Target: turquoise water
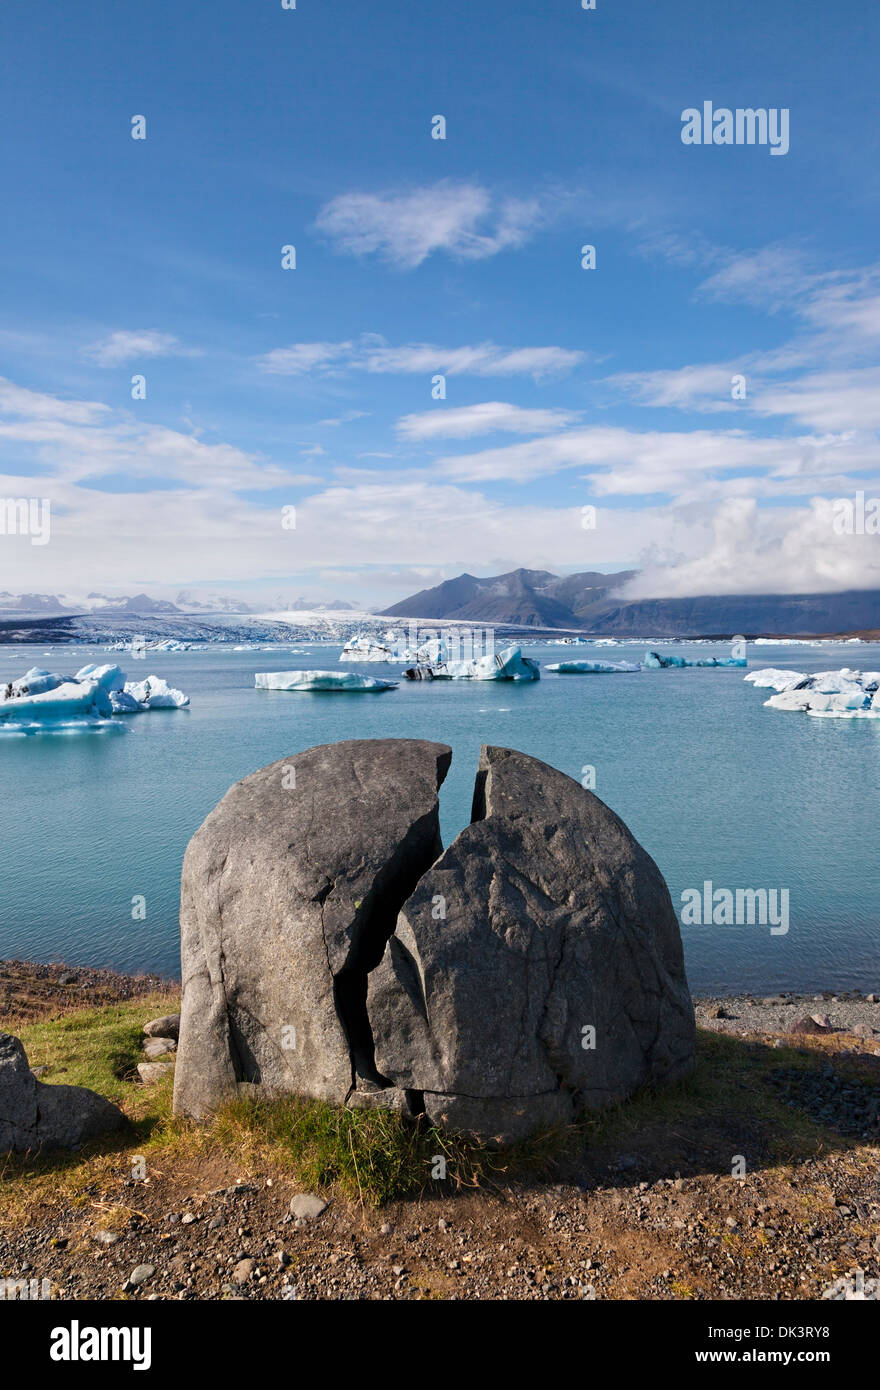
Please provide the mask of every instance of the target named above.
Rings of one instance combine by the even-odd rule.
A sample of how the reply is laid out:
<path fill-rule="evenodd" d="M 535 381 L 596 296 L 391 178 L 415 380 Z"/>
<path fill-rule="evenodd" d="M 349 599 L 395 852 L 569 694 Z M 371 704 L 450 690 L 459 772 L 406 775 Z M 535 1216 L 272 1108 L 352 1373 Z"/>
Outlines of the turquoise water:
<path fill-rule="evenodd" d="M 123 733 L 0 738 L 0 844 L 4 853 L 0 894 L 0 955 L 179 974 L 177 910 L 180 866 L 188 839 L 233 781 L 269 762 L 318 743 L 356 737 L 421 737 L 449 743 L 455 758 L 440 797 L 445 844 L 468 821 L 478 749 L 486 741 L 522 749 L 580 779 L 585 765 L 595 767 L 596 793 L 620 815 L 662 868 L 678 911 L 682 892 L 711 880 L 715 887 L 789 889 L 791 926 L 785 936 L 758 925 L 683 927 L 688 976 L 696 992 L 880 988 L 880 837 L 876 793 L 880 776 L 880 721 L 823 720 L 763 708 L 768 694 L 743 683 L 743 670 L 673 670 L 614 676 L 544 676 L 539 683 L 405 682 L 388 694 L 290 694 L 254 691 L 254 671 L 338 666 L 339 647 L 320 645 L 303 656 L 222 650 L 165 654 L 126 665 L 131 680 L 155 672 L 191 695 L 189 711 L 159 711 L 125 720 Z M 749 667 L 777 666 L 810 671 L 847 665 L 880 668 L 880 648 L 749 648 Z M 0 680 L 22 673 L 33 664 L 71 671 L 88 662 L 116 660 L 96 647 L 54 650 L 35 647 L 0 648 Z M 646 646 L 597 649 L 526 646 L 525 652 L 543 663 L 577 657 L 639 660 Z M 727 647 L 663 647 L 687 656 L 728 655 Z M 146 920 L 132 920 L 132 898 L 146 897 Z M 394 667 L 354 667 L 384 675 Z"/>

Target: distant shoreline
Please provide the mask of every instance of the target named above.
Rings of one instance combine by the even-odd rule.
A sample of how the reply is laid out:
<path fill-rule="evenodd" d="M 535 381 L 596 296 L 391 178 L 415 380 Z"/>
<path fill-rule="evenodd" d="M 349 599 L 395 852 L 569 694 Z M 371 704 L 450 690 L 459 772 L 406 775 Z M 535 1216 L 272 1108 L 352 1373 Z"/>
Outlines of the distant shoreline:
<path fill-rule="evenodd" d="M 219 647 L 242 641 L 325 641 L 330 644 L 346 639 L 325 629 L 319 635 L 305 636 L 315 625 L 241 618 L 237 621 L 211 621 L 212 615 L 166 618 L 133 615 L 112 619 L 97 619 L 87 613 L 44 616 L 0 617 L 0 647 L 47 643 L 75 647 L 117 642 L 136 633 L 143 634 L 148 642 L 169 637 L 192 643 L 208 642 Z M 506 638 L 536 642 L 565 638 L 624 642 L 729 642 L 739 636 L 752 643 L 760 638 L 770 641 L 880 642 L 880 628 L 865 628 L 839 632 L 802 632 L 740 631 L 681 633 L 656 631 L 641 635 L 628 631 L 615 632 L 607 630 L 592 632 L 583 628 L 556 628 L 478 620 L 427 618 L 408 620 L 422 628 L 435 630 L 441 627 L 488 627 Z M 336 625 L 351 632 L 371 625 L 356 613 L 349 619 L 335 619 Z M 92 632 L 77 630 L 77 622 L 92 625 Z M 381 619 L 393 626 L 395 619 Z M 376 618 L 372 624 L 382 626 Z"/>

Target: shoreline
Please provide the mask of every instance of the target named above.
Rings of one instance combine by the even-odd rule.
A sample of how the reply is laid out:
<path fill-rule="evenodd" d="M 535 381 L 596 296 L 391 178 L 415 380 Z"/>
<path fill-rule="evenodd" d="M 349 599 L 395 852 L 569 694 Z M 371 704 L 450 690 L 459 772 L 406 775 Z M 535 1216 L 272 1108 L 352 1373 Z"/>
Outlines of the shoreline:
<path fill-rule="evenodd" d="M 160 992 L 180 991 L 181 979 L 154 973 L 125 973 L 109 967 L 82 966 L 65 962 L 40 962 L 10 958 L 0 960 L 0 1017 L 20 1018 L 26 1022 L 49 1013 L 123 1002 Z M 871 1027 L 880 1054 L 880 969 L 876 991 L 849 990 L 804 992 L 778 991 L 764 995 L 749 991 L 724 994 L 692 994 L 697 1025 L 711 1031 L 736 1034 L 753 1033 L 783 1034 L 792 1031 L 792 1025 L 803 1017 L 826 1016 L 831 1027 L 816 1026 L 816 1033 L 849 1033 L 853 1027 Z"/>

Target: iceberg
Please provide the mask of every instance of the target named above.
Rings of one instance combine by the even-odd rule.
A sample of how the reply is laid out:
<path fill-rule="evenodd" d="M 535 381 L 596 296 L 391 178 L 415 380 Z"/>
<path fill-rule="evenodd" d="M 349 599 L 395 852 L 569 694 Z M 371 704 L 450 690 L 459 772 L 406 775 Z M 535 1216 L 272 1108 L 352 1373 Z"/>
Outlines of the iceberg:
<path fill-rule="evenodd" d="M 751 674 L 745 678 L 756 686 L 773 689 L 776 693 L 764 702 L 766 707 L 786 711 L 797 711 L 820 717 L 880 718 L 880 701 L 877 696 L 880 685 L 880 673 L 855 671 L 848 668 L 810 674 L 769 669 Z"/>
<path fill-rule="evenodd" d="M 32 668 L 23 676 L 0 687 L 0 726 L 4 731 L 31 732 L 41 728 L 50 729 L 96 726 L 110 720 L 114 714 L 140 713 L 155 708 L 181 708 L 189 704 L 188 697 L 156 676 L 147 677 L 143 682 L 126 684 L 124 672 L 118 665 L 89 665 L 83 667 L 72 677 L 50 672 L 41 668 Z"/>
<path fill-rule="evenodd" d="M 638 663 L 622 662 L 612 662 L 581 660 L 576 660 L 547 665 L 546 669 L 556 674 L 603 674 L 639 672 L 642 668 Z"/>
<path fill-rule="evenodd" d="M 778 692 L 792 689 L 807 678 L 804 673 L 773 668 L 766 668 L 748 674 L 743 680 L 753 684 L 757 688 L 770 688 Z"/>
<path fill-rule="evenodd" d="M 93 664 L 82 667 L 73 677 L 74 681 L 96 680 L 107 693 L 122 691 L 125 685 L 125 674 L 118 665 L 108 665 L 98 666 Z"/>
<path fill-rule="evenodd" d="M 467 679 L 482 681 L 497 680 L 532 681 L 540 679 L 540 664 L 531 658 L 523 657 L 519 646 L 510 646 L 495 654 L 488 654 L 472 660 L 452 661 L 421 665 L 406 670 L 405 674 L 408 680 Z"/>
<path fill-rule="evenodd" d="M 186 708 L 189 704 L 189 698 L 178 689 L 169 686 L 163 678 L 149 676 L 139 682 L 125 682 L 124 687 L 124 694 L 129 696 L 145 710 Z"/>
<path fill-rule="evenodd" d="M 745 668 L 748 660 L 744 657 L 712 658 L 706 658 L 693 661 L 676 655 L 662 656 L 654 651 L 647 651 L 643 663 L 645 669 L 687 668 L 709 668 L 734 667 Z"/>
<path fill-rule="evenodd" d="M 34 693 L 4 695 L 0 702 L 0 728 L 5 732 L 29 733 L 41 730 L 63 729 L 100 725 L 110 720 L 112 709 L 107 692 L 95 681 L 60 680 L 53 687 Z"/>
<path fill-rule="evenodd" d="M 383 691 L 397 688 L 397 683 L 357 673 L 316 670 L 264 673 L 255 673 L 255 689 L 282 691 L 321 691 L 326 692 L 349 691 Z"/>
<path fill-rule="evenodd" d="M 379 642 L 368 634 L 359 634 L 349 640 L 345 645 L 339 657 L 339 662 L 346 661 L 393 663 L 396 659 L 392 647 L 383 642 Z"/>

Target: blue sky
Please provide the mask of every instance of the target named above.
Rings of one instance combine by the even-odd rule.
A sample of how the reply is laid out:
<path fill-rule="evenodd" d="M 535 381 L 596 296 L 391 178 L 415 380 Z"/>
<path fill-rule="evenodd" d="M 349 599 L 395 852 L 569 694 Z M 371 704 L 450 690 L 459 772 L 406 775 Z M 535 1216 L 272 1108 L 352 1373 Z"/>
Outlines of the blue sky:
<path fill-rule="evenodd" d="M 370 0 L 298 0 L 295 12 L 275 0 L 155 0 L 136 6 L 6 2 L 0 14 L 4 279 L 0 332 L 0 497 L 43 496 L 52 502 L 51 543 L 0 534 L 0 589 L 69 593 L 211 589 L 259 596 L 337 596 L 379 607 L 464 569 L 484 575 L 519 565 L 563 570 L 641 566 L 638 592 L 662 594 L 880 586 L 880 538 L 835 534 L 830 499 L 878 489 L 880 277 L 876 235 L 880 189 L 876 80 L 880 15 L 868 2 L 847 9 L 777 0 L 739 4 L 601 0 L 588 12 L 575 0 Z M 682 144 L 682 110 L 718 106 L 787 108 L 791 148 Z M 281 269 L 282 246 L 296 245 L 296 270 Z M 585 243 L 596 246 L 596 270 L 580 268 Z M 133 115 L 146 117 L 146 140 L 130 138 Z M 133 375 L 146 377 L 146 399 L 132 400 Z M 430 138 L 435 115 L 446 117 L 446 140 Z M 431 398 L 435 374 L 446 375 L 446 399 Z M 296 506 L 296 529 L 281 527 L 282 507 Z M 583 506 L 596 507 L 596 529 L 582 527 Z M 733 376 L 745 377 L 745 398 L 731 398 Z"/>

